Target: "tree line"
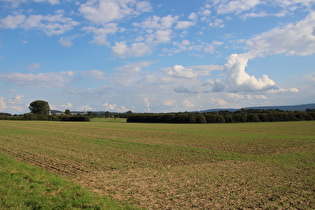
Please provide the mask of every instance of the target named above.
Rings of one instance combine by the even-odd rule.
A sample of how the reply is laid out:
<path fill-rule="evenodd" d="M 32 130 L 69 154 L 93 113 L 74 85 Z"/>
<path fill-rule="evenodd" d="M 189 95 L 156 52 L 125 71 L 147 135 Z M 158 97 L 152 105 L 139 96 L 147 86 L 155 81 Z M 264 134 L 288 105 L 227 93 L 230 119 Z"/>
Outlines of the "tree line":
<path fill-rule="evenodd" d="M 40 114 L 26 113 L 28 114 L 18 115 L 1 115 L 0 113 L 0 120 L 28 120 L 51 121 L 90 121 L 90 117 L 85 115 L 46 115 Z"/>
<path fill-rule="evenodd" d="M 272 110 L 259 110 L 251 109 L 249 110 L 239 110 L 234 112 L 226 111 L 211 112 L 201 113 L 190 113 L 186 112 L 182 113 L 151 113 L 133 114 L 127 118 L 127 122 L 157 123 L 233 123 L 256 122 L 265 122 L 288 121 L 307 121 L 315 119 L 315 109 L 303 111 L 294 111 Z"/>
<path fill-rule="evenodd" d="M 90 117 L 86 115 L 72 115 L 70 111 L 66 109 L 65 115 L 50 115 L 50 107 L 48 103 L 48 102 L 41 100 L 38 100 L 31 102 L 29 106 L 30 113 L 28 113 L 21 115 L 16 115 L 12 116 L 11 114 L 5 113 L 0 114 L 0 120 L 33 120 L 52 121 L 90 121 Z"/>

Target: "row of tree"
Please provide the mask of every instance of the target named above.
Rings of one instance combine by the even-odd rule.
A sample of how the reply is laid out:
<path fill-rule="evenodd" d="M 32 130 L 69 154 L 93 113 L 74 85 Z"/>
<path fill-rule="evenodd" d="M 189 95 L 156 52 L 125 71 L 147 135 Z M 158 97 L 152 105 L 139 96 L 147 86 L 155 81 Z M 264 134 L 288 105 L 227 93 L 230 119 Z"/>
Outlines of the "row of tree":
<path fill-rule="evenodd" d="M 90 117 L 86 115 L 72 115 L 70 111 L 71 110 L 66 110 L 64 115 L 50 115 L 50 107 L 48 103 L 48 102 L 41 100 L 38 100 L 31 102 L 29 106 L 30 111 L 31 112 L 23 115 L 17 115 L 11 116 L 10 114 L 4 113 L 2 116 L 0 113 L 0 120 L 33 120 L 52 121 L 90 121 Z"/>
<path fill-rule="evenodd" d="M 14 116 L 6 115 L 0 115 L 0 120 L 31 120 L 50 121 L 90 121 L 90 117 L 85 115 L 46 115 L 40 114 L 26 113 L 28 114 L 20 115 L 12 115 Z"/>
<path fill-rule="evenodd" d="M 315 110 L 307 111 L 308 112 L 294 111 L 268 110 L 241 110 L 234 112 L 225 111 L 202 113 L 169 113 L 157 114 L 153 113 L 135 114 L 132 115 L 127 118 L 127 122 L 157 123 L 230 123 L 253 122 L 265 122 L 288 121 L 294 121 L 315 120 Z"/>

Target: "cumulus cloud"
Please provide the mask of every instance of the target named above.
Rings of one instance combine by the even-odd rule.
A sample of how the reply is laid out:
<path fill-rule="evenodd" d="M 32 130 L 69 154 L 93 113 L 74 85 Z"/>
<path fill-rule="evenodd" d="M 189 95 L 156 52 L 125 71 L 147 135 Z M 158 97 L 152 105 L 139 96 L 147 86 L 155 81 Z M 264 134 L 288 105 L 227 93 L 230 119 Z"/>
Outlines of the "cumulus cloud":
<path fill-rule="evenodd" d="M 255 95 L 243 94 L 233 93 L 229 93 L 228 96 L 234 100 L 236 101 L 243 100 L 248 100 L 257 99 L 264 100 L 269 99 L 264 95 L 257 95 L 253 94 Z"/>
<path fill-rule="evenodd" d="M 288 8 L 291 10 L 295 10 L 299 6 L 309 7 L 313 5 L 314 5 L 315 2 L 312 0 L 276 0 L 276 3 L 283 7 Z"/>
<path fill-rule="evenodd" d="M 282 11 L 277 13 L 272 14 L 274 13 L 269 14 L 265 12 L 253 13 L 253 12 L 242 15 L 242 18 L 245 20 L 249 18 L 259 18 L 269 16 L 279 17 L 283 17 L 288 14 L 287 13 L 286 11 Z"/>
<path fill-rule="evenodd" d="M 79 24 L 79 23 L 75 21 L 70 18 L 66 17 L 63 16 L 64 11 L 60 10 L 58 11 L 57 11 L 55 15 L 45 15 L 47 16 L 39 15 L 31 15 L 28 17 L 19 14 L 14 16 L 10 15 L 0 20 L 0 28 L 10 28 L 8 29 L 23 28 L 28 30 L 31 29 L 37 29 L 42 31 L 46 34 L 50 36 L 53 35 L 59 35 L 64 33 Z"/>
<path fill-rule="evenodd" d="M 194 25 L 195 25 L 195 23 L 191 21 L 178 21 L 176 27 L 175 25 L 175 29 L 185 29 L 190 27 Z"/>
<path fill-rule="evenodd" d="M 18 104 L 22 102 L 24 97 L 24 95 L 16 95 L 15 97 L 9 100 L 9 103 L 14 104 Z"/>
<path fill-rule="evenodd" d="M 267 75 L 263 75 L 262 77 L 258 79 L 253 76 L 251 76 L 245 72 L 245 69 L 247 65 L 248 61 L 249 58 L 244 54 L 232 54 L 229 58 L 227 62 L 224 66 L 224 70 L 226 74 L 226 85 L 227 83 L 229 89 L 233 91 L 256 91 L 260 90 L 277 89 L 275 82 L 268 77 Z"/>
<path fill-rule="evenodd" d="M 164 69 L 166 71 L 167 75 L 172 76 L 184 78 L 195 78 L 199 75 L 191 69 L 189 68 L 185 68 L 184 66 L 180 65 L 175 65 L 175 66 Z"/>
<path fill-rule="evenodd" d="M 172 34 L 172 30 L 171 29 L 167 29 L 165 30 L 158 30 L 153 33 L 148 35 L 145 41 L 153 45 L 157 45 L 157 44 L 169 42 L 171 39 Z"/>
<path fill-rule="evenodd" d="M 61 37 L 58 41 L 62 46 L 66 47 L 70 47 L 74 44 L 73 43 L 71 39 L 72 38 L 69 38 Z"/>
<path fill-rule="evenodd" d="M 73 106 L 71 102 L 69 102 L 63 105 L 60 105 L 60 107 L 65 108 L 72 108 Z"/>
<path fill-rule="evenodd" d="M 189 99 L 184 99 L 182 103 L 183 103 L 184 106 L 190 108 L 195 107 L 195 104 L 188 100 Z"/>
<path fill-rule="evenodd" d="M 303 77 L 305 81 L 311 82 L 315 84 L 315 73 L 311 73 L 307 75 L 303 75 L 305 76 Z"/>
<path fill-rule="evenodd" d="M 5 28 L 12 29 L 16 28 L 25 21 L 26 17 L 23 15 L 19 15 L 11 16 L 13 15 L 8 15 L 8 16 L 0 20 L 0 28 Z"/>
<path fill-rule="evenodd" d="M 6 102 L 4 98 L 2 97 L 0 97 L 0 110 L 3 110 L 7 108 Z"/>
<path fill-rule="evenodd" d="M 233 0 L 231 1 L 217 1 L 221 3 L 219 3 L 216 8 L 218 14 L 225 14 L 234 13 L 238 14 L 242 12 L 253 8 L 261 3 L 261 1 L 259 0 Z"/>
<path fill-rule="evenodd" d="M 109 46 L 109 44 L 107 40 L 107 35 L 110 34 L 115 34 L 119 29 L 116 23 L 111 23 L 103 25 L 101 28 L 97 28 L 92 26 L 85 27 L 82 29 L 90 33 L 93 33 L 93 39 L 92 43 L 94 43 L 98 45 L 105 45 Z"/>
<path fill-rule="evenodd" d="M 138 15 L 142 13 L 151 11 L 151 6 L 149 2 L 145 1 L 138 2 L 134 0 L 90 0 L 80 6 L 79 10 L 83 15 L 87 19 L 93 22 L 98 23 L 107 23 L 112 21 L 121 19 L 131 15 Z"/>
<path fill-rule="evenodd" d="M 218 106 L 224 106 L 228 104 L 228 102 L 224 101 L 226 100 L 216 98 L 212 98 L 210 101 L 211 104 Z"/>
<path fill-rule="evenodd" d="M 145 20 L 141 23 L 134 23 L 135 26 L 147 29 L 153 28 L 151 29 L 167 29 L 173 27 L 173 25 L 177 22 L 178 18 L 178 16 L 166 15 L 168 16 L 162 17 L 156 16 L 150 17 Z"/>
<path fill-rule="evenodd" d="M 126 45 L 126 42 L 117 42 L 116 41 L 115 46 L 112 47 L 112 51 L 115 56 L 118 56 L 123 58 L 125 57 L 129 57 L 133 56 L 137 57 L 145 55 L 151 53 L 151 46 L 146 43 L 140 42 L 131 44 L 130 47 Z"/>
<path fill-rule="evenodd" d="M 314 54 L 315 52 L 315 12 L 311 12 L 305 19 L 300 21 L 295 24 L 289 24 L 281 28 L 276 28 L 256 36 L 246 41 L 246 44 L 249 51 L 243 54 L 233 54 L 228 58 L 227 62 L 224 66 L 224 70 L 226 74 L 226 79 L 225 83 L 229 91 L 267 91 L 272 94 L 287 92 L 295 93 L 300 91 L 295 88 L 288 89 L 278 88 L 275 82 L 266 75 L 262 75 L 262 77 L 258 78 L 251 76 L 245 71 L 249 59 L 253 59 L 258 56 L 265 55 L 271 55 L 280 54 L 304 56 Z"/>
<path fill-rule="evenodd" d="M 217 27 L 220 28 L 224 28 L 225 25 L 224 24 L 222 19 L 216 19 L 210 23 L 209 24 L 210 27 L 217 28 Z"/>
<path fill-rule="evenodd" d="M 9 4 L 11 8 L 12 7 L 14 8 L 19 6 L 20 4 L 30 2 L 28 1 L 32 1 L 38 3 L 48 3 L 52 5 L 55 5 L 60 4 L 60 0 L 1 0 L 4 2 Z"/>
<path fill-rule="evenodd" d="M 0 74 L 0 79 L 18 84 L 25 87 L 38 88 L 50 88 L 56 86 L 60 87 L 64 86 L 68 79 L 74 75 L 74 72 L 70 71 L 66 72 L 50 72 L 46 73 L 30 74 L 17 73 L 5 74 Z"/>
<path fill-rule="evenodd" d="M 267 32 L 265 32 L 253 38 L 246 41 L 247 47 L 253 55 L 265 54 L 270 55 L 281 54 L 283 53 L 287 55 L 296 55 L 303 56 L 310 55 L 315 53 L 315 12 L 311 12 L 305 19 L 300 21 L 295 24 L 289 24 L 281 28 L 275 28 Z"/>

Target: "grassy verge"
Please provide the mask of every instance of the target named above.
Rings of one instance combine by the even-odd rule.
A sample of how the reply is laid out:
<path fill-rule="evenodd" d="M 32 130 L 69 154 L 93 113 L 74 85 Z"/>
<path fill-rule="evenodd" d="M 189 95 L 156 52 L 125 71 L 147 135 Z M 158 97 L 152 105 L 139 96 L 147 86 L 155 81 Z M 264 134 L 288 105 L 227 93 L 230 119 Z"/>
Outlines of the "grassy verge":
<path fill-rule="evenodd" d="M 16 161 L 5 155 L 0 153 L 0 209 L 135 209 L 130 206 L 119 206 L 118 203 L 106 197 L 101 197 L 96 194 L 91 193 L 81 187 L 70 182 L 58 176 L 54 175 L 35 167 Z"/>

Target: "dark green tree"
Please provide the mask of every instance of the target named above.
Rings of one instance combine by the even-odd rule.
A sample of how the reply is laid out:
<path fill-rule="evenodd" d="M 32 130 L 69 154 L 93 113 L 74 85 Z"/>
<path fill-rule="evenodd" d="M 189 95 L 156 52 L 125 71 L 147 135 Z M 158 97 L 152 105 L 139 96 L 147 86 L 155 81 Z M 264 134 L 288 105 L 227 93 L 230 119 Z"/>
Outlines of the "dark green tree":
<path fill-rule="evenodd" d="M 48 103 L 48 102 L 41 100 L 38 100 L 31 102 L 29 106 L 30 112 L 34 114 L 44 115 L 48 115 L 50 111 L 50 107 Z"/>
<path fill-rule="evenodd" d="M 105 114 L 105 118 L 107 118 L 111 117 L 111 113 L 108 111 L 106 111 Z"/>
<path fill-rule="evenodd" d="M 71 115 L 71 111 L 68 109 L 66 110 L 65 111 L 65 115 Z"/>

